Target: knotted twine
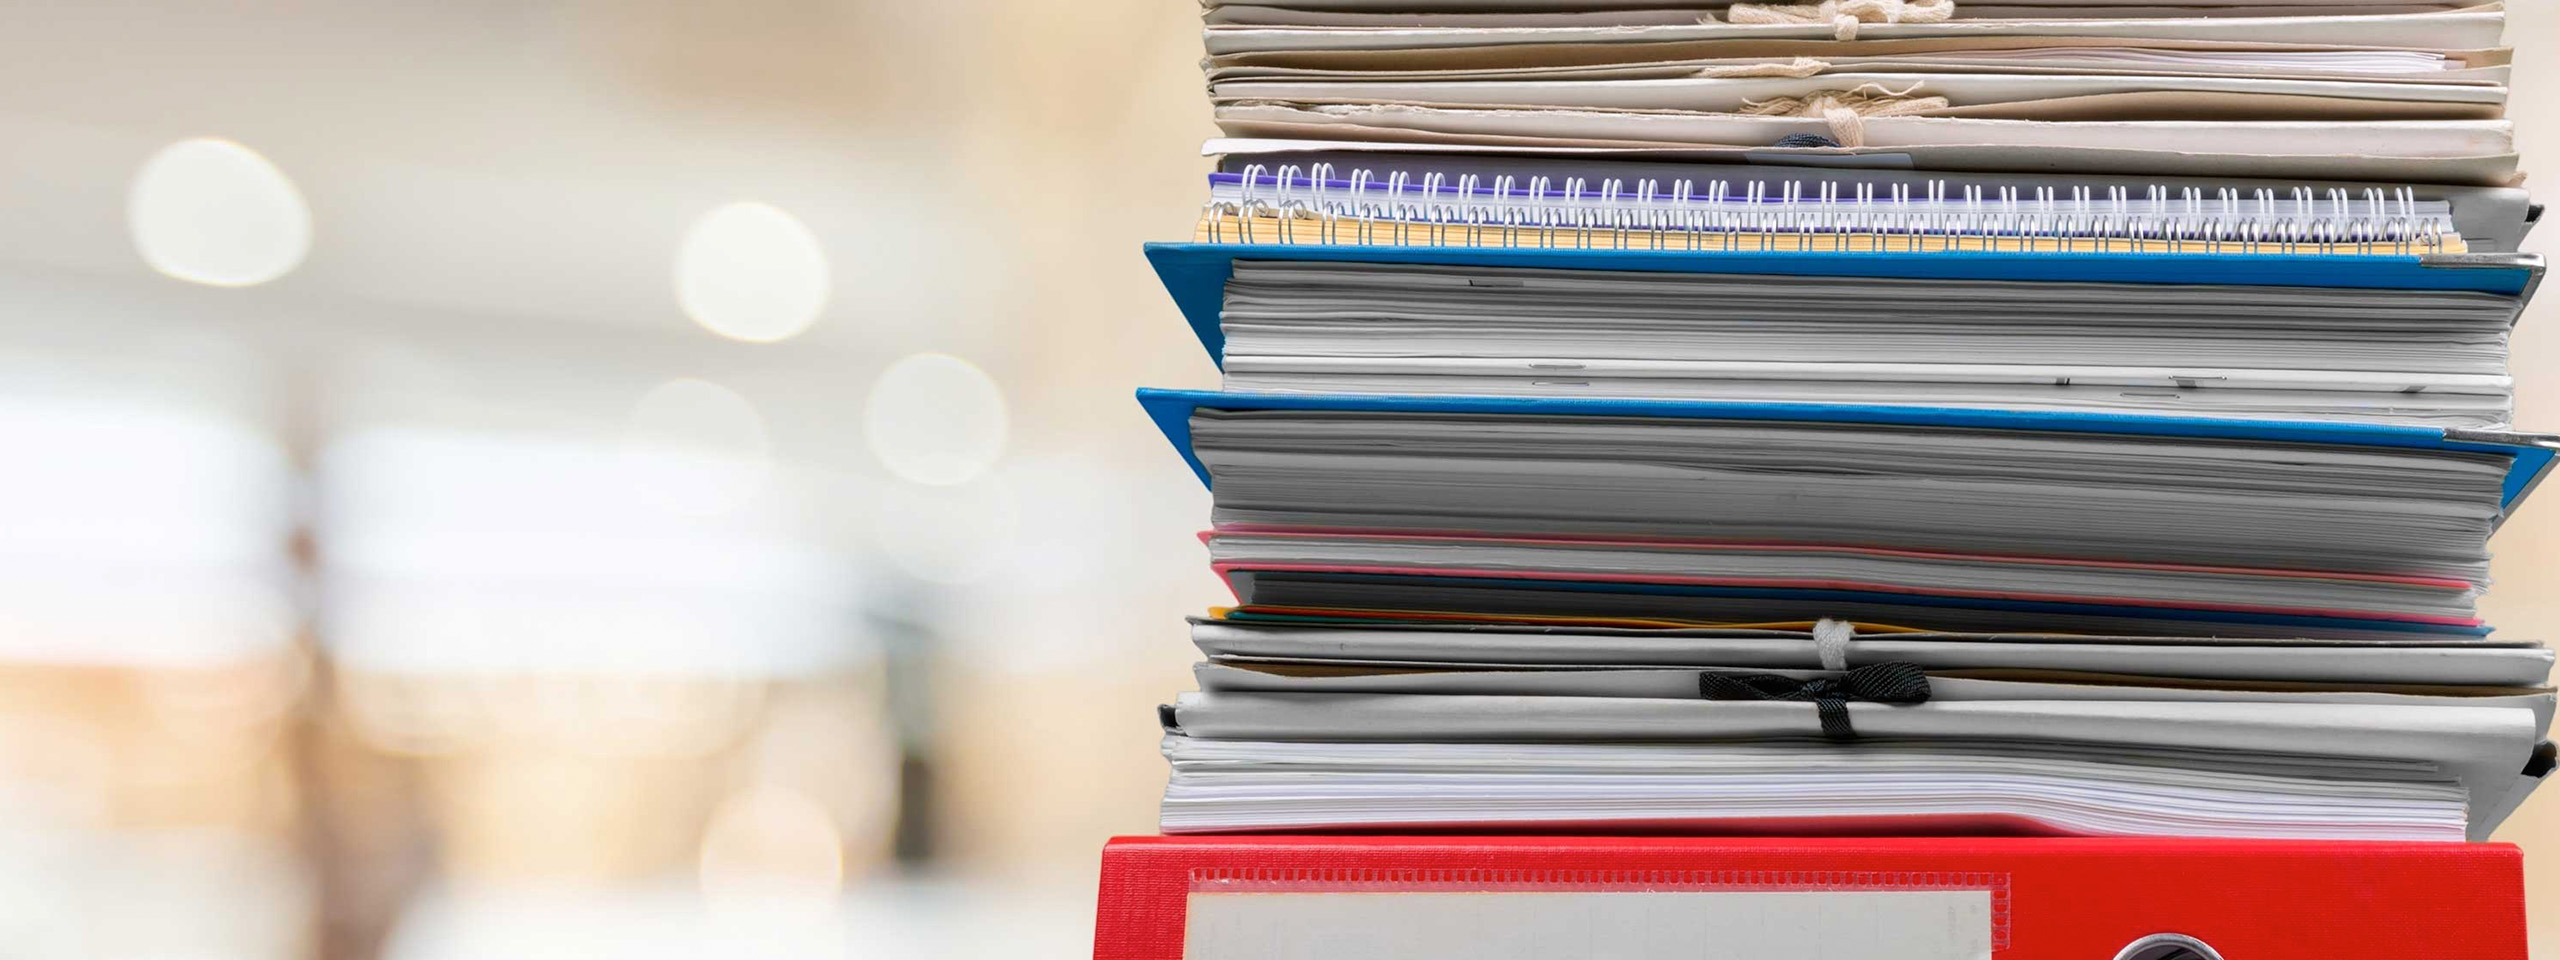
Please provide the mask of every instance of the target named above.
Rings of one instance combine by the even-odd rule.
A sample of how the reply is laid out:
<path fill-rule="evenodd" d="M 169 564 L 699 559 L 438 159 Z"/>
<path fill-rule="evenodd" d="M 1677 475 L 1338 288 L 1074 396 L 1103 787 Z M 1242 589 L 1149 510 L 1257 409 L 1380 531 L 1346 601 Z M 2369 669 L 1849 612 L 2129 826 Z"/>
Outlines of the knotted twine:
<path fill-rule="evenodd" d="M 1950 101 L 1943 96 L 1915 97 L 1909 95 L 1921 87 L 1916 83 L 1902 91 L 1892 91 L 1879 84 L 1867 83 L 1850 90 L 1824 90 L 1797 97 L 1743 102 L 1742 115 L 1819 118 L 1827 122 L 1835 141 L 1846 148 L 1864 145 L 1863 122 L 1864 118 L 1918 114 L 1949 107 Z"/>
<path fill-rule="evenodd" d="M 1739 24 L 1829 24 L 1833 26 L 1835 38 L 1842 41 L 1855 40 L 1861 24 L 1930 23 L 1944 22 L 1952 18 L 1955 8 L 1954 0 L 1823 0 L 1815 4 L 1734 3 L 1726 12 L 1726 20 Z"/>
<path fill-rule="evenodd" d="M 1831 67 L 1828 62 L 1808 57 L 1796 57 L 1785 61 L 1766 61 L 1737 64 L 1722 64 L 1701 68 L 1696 76 L 1704 78 L 1772 78 L 1777 77 L 1802 78 L 1816 75 Z"/>
<path fill-rule="evenodd" d="M 1702 699 L 1813 702 L 1826 738 L 1839 742 L 1857 737 L 1849 718 L 1848 703 L 1915 704 L 1928 702 L 1932 692 L 1926 673 L 1916 664 L 1896 660 L 1851 668 L 1849 654 L 1856 637 L 1852 623 L 1825 617 L 1817 621 L 1811 632 L 1818 663 L 1832 675 L 1801 679 L 1779 674 L 1739 673 L 1701 671 L 1698 682 Z"/>
<path fill-rule="evenodd" d="M 1929 680 L 1920 667 L 1909 662 L 1891 661 L 1854 668 L 1838 675 L 1800 679 L 1778 674 L 1729 673 L 1704 671 L 1698 676 L 1701 699 L 1731 701 L 1778 701 L 1813 702 L 1825 737 L 1836 742 L 1856 739 L 1847 706 L 1851 701 L 1896 705 L 1926 704 L 1932 695 Z"/>

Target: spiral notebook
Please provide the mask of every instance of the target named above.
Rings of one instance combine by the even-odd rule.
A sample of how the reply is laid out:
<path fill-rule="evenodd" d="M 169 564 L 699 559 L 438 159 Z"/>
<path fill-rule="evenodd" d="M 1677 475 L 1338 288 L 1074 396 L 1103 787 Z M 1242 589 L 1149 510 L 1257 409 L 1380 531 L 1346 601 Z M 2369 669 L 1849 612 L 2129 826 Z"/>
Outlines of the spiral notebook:
<path fill-rule="evenodd" d="M 2465 429 L 2503 429 L 2513 409 L 2506 336 L 2542 267 L 2537 257 L 2509 252 L 2534 217 L 2519 191 L 2491 188 L 2189 181 L 2145 184 L 2094 178 L 1850 176 L 1804 171 L 1782 177 L 1607 164 L 1443 167 L 1424 161 L 1337 171 L 1329 161 L 1271 166 L 1249 160 L 1214 174 L 1193 245 L 1149 250 L 1232 391 L 1852 403 L 2390 423 Z"/>
<path fill-rule="evenodd" d="M 1635 206 L 1651 181 L 1653 201 L 1666 205 L 1678 197 L 1685 180 L 1692 202 L 1706 201 L 1721 187 L 1728 203 L 1760 196 L 1763 208 L 1819 208 L 1827 194 L 1834 212 L 1867 196 L 1866 207 L 1902 201 L 1950 204 L 1990 217 L 2044 214 L 2037 206 L 2103 205 L 2108 214 L 2119 197 L 2132 204 L 2166 200 L 2163 219 L 2183 217 L 2188 230 L 2201 230 L 2209 211 L 2227 222 L 2253 218 L 2265 229 L 2290 216 L 2300 223 L 2334 214 L 2335 201 L 2378 196 L 2393 206 L 2405 201 L 2430 211 L 2442 209 L 2467 252 L 2515 252 L 2541 212 L 2524 188 L 2414 182 L 2389 179 L 2310 179 L 2164 176 L 2123 174 L 1956 172 L 1831 166 L 1725 165 L 1493 151 L 1477 153 L 1427 149 L 1410 145 L 1212 141 L 1218 159 L 1210 194 L 1237 201 L 1260 200 L 1273 208 L 1293 199 L 1311 215 L 1325 214 L 1319 200 L 1338 205 L 1334 217 L 1352 216 L 1351 182 L 1365 183 L 1364 204 L 1375 209 L 1381 199 L 1444 206 L 1466 199 L 1466 178 L 1474 177 L 1475 200 L 1488 201 L 1506 177 L 1517 195 L 1544 177 L 1550 206 L 1570 197 L 1575 179 L 1586 202 L 1602 201 L 1614 179 L 1620 200 Z M 2298 208 L 2305 197 L 2333 209 L 2304 219 Z M 1673 212 L 1659 219 L 1667 226 L 1686 219 Z M 1312 181 L 1333 181 L 1318 197 Z M 2169 223 L 2149 224 L 2164 234 Z M 2243 208 L 2225 212 L 2226 201 Z M 1422 189 L 1436 182 L 1437 195 Z"/>
<path fill-rule="evenodd" d="M 1709 173 L 1683 178 L 1547 175 L 1344 170 L 1319 162 L 1211 174 L 1209 200 L 1194 235 L 1198 242 L 1866 253 L 1894 252 L 2442 254 L 2468 250 L 2448 199 L 2420 199 L 2418 188 L 2326 185 L 2127 186 L 1951 184 L 1947 179 L 1882 184 L 1836 178 Z"/>

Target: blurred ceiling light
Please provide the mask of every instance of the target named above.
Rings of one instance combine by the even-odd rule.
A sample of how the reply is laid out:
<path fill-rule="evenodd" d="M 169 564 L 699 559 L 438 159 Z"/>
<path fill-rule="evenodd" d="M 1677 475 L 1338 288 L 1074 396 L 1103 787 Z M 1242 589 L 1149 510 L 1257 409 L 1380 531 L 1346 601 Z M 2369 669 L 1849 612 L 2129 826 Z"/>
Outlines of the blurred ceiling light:
<path fill-rule="evenodd" d="M 555 674 L 713 678 L 791 676 L 839 668 L 869 655 L 856 623 L 861 584 L 853 565 L 809 529 L 810 504 L 776 473 L 754 498 L 716 517 L 684 513 L 650 501 L 648 491 L 687 488 L 691 481 L 634 477 L 644 461 L 610 438 L 386 426 L 351 432 L 321 450 L 318 475 L 323 634 L 339 667 L 353 671 L 411 674 Z"/>
<path fill-rule="evenodd" d="M 892 364 L 871 387 L 863 414 L 869 447 L 890 471 L 905 480 L 928 485 L 962 484 L 984 473 L 1003 451 L 1008 425 L 1007 403 L 999 387 L 981 370 L 962 358 L 939 353 L 923 353 L 906 356 Z"/>
<path fill-rule="evenodd" d="M 127 215 L 136 248 L 149 267 L 176 279 L 222 287 L 250 286 L 274 280 L 297 268 L 310 250 L 312 230 L 310 212 L 301 194 L 282 171 L 251 149 L 229 140 L 202 138 L 175 142 L 152 155 L 140 168 L 130 188 Z"/>
<path fill-rule="evenodd" d="M 756 496 L 772 470 L 764 418 L 748 399 L 716 383 L 690 378 L 666 381 L 644 394 L 630 413 L 623 437 L 623 456 L 645 497 L 663 506 L 700 516 L 727 513 Z"/>
<path fill-rule="evenodd" d="M 921 487 L 899 484 L 885 485 L 878 498 L 873 530 L 876 545 L 900 571 L 928 582 L 958 585 L 984 579 L 1010 559 L 1020 511 L 1012 490 L 991 476 L 961 486 Z"/>
<path fill-rule="evenodd" d="M 287 545 L 295 486 L 291 464 L 281 445 L 254 424 L 172 400 L 92 398 L 74 394 L 0 394 L 0 437 L 7 440 L 9 467 L 0 471 L 0 644 L 0 660 L 163 666 L 213 666 L 266 656 L 291 644 L 296 618 Z"/>
<path fill-rule="evenodd" d="M 770 343 L 798 335 L 814 324 L 830 296 L 830 270 L 815 234 L 791 214 L 765 203 L 733 202 L 713 209 L 689 226 L 676 255 L 673 274 L 678 304 L 697 324 L 721 336 L 752 343 Z"/>
<path fill-rule="evenodd" d="M 711 901 L 832 900 L 843 881 L 843 837 L 830 812 L 802 792 L 775 785 L 759 784 L 742 789 L 723 800 L 706 827 L 700 851 L 700 876 L 704 896 Z"/>
<path fill-rule="evenodd" d="M 796 905 L 779 911 L 737 904 L 707 904 L 695 891 L 654 884 L 585 885 L 477 880 L 429 885 L 405 905 L 378 954 L 386 960 L 488 960 L 494 958 L 605 960 L 695 960 L 702 957 L 749 957 L 758 960 L 867 960 L 872 957 L 994 957 L 1026 954 L 950 950 L 865 950 L 876 933 L 855 942 L 839 909 Z M 883 925 L 903 943 L 965 945 L 989 923 L 971 923 L 996 904 L 969 903 L 972 913 L 948 906 L 919 917 L 910 897 L 900 896 L 897 911 L 883 911 Z"/>

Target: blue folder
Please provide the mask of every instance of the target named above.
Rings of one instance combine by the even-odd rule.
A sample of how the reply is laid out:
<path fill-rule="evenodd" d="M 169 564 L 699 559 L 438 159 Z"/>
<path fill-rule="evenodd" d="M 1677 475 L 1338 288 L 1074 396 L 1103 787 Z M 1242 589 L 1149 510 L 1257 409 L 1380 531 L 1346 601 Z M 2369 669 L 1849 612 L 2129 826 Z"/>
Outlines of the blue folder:
<path fill-rule="evenodd" d="M 2217 438 L 2282 443 L 2314 443 L 2497 455 L 2509 460 L 2500 507 L 2509 515 L 2551 467 L 2560 437 L 2449 430 L 2419 426 L 2321 422 L 2237 420 L 2112 413 L 1826 404 L 1627 399 L 1238 393 L 1140 388 L 1139 403 L 1206 485 L 1210 475 L 1193 450 L 1189 418 L 1195 410 L 1326 410 L 1652 417 L 2021 430 L 2175 438 Z"/>
<path fill-rule="evenodd" d="M 2525 296 L 2540 278 L 2540 259 L 2516 255 L 2137 254 L 2127 253 L 1935 252 L 1917 253 L 1758 252 L 1203 243 L 1148 243 L 1144 253 L 1211 358 L 1222 363 L 1224 338 L 1218 323 L 1226 284 L 1237 260 L 1319 261 L 1721 274 L 2017 281 L 2209 284 L 2378 289 L 2473 291 Z"/>

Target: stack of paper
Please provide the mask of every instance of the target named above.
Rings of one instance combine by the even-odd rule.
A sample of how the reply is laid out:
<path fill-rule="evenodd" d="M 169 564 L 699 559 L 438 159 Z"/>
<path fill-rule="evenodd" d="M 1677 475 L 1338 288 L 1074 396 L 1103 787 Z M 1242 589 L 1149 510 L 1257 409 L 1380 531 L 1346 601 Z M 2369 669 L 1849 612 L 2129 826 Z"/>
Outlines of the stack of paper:
<path fill-rule="evenodd" d="M 1809 680 L 1829 676 L 1807 631 L 1332 625 L 1199 621 L 1200 687 L 1172 707 L 1166 750 L 1174 769 L 1163 816 L 1168 831 L 1480 826 L 1675 827 L 1754 832 L 1987 830 L 2114 834 L 2452 840 L 2485 835 L 2539 780 L 2528 768 L 2551 718 L 2550 652 L 2538 645 L 2401 641 L 2338 642 L 1900 632 L 1862 637 L 1835 623 L 1850 670 L 1899 661 L 1927 675 L 1925 705 L 1845 704 L 1857 740 L 1846 746 L 1805 736 L 1802 704 L 1700 700 L 1702 674 Z"/>
<path fill-rule="evenodd" d="M 2547 769 L 2549 653 L 2536 644 L 2493 644 L 2473 611 L 2494 526 L 2552 461 L 2548 440 L 2406 427 L 1820 405 L 1152 392 L 1143 399 L 1210 482 L 1216 503 L 1206 544 L 1240 604 L 1202 627 L 1202 690 L 1168 709 L 1167 830 L 1604 825 L 1729 830 L 2018 830 L 2121 834 L 2444 839 L 2486 835 Z"/>
<path fill-rule="evenodd" d="M 2506 336 L 2543 269 L 2515 247 L 2537 213 L 2511 178 L 2499 7 L 2353 0 L 2050 0 L 1677 6 L 1645 0 L 1208 0 L 1209 86 L 1226 138 L 1193 239 L 1148 253 L 1225 382 L 1223 392 L 1141 391 L 1142 404 L 1214 494 L 1204 546 L 1237 604 L 1193 623 L 1200 689 L 1165 707 L 1166 831 L 1463 829 L 2030 833 L 2425 840 L 2484 838 L 2552 767 L 2550 651 L 2493 635 L 2477 614 L 2492 534 L 2550 468 L 2560 440 L 2511 432 Z"/>
<path fill-rule="evenodd" d="M 1749 3 L 1712 8 L 1573 3 L 1444 4 L 1423 0 L 1311 0 L 1299 6 L 1211 3 L 1207 64 L 1219 126 L 1232 138 L 1335 142 L 1368 150 L 1395 143 L 1512 149 L 1681 154 L 1751 162 L 1872 158 L 1875 165 L 1928 168 L 2387 179 L 2498 184 L 2515 175 L 2511 128 L 2502 117 L 2509 51 L 2499 46 L 2503 15 L 2499 7 L 2386 2 L 2264 3 L 1889 4 L 1938 11 L 1935 21 L 1859 22 L 1856 17 L 1796 15 Z M 1252 144 L 1222 150 L 1305 149 L 1305 144 Z"/>
<path fill-rule="evenodd" d="M 1232 390 L 1829 402 L 2378 422 L 2493 431 L 2510 421 L 2505 336 L 2540 276 L 2540 262 L 2515 250 L 2538 211 L 2514 180 L 2499 7 L 2429 10 L 2396 3 L 2200 5 L 1953 5 L 1951 19 L 1769 24 L 1749 3 L 1710 11 L 1564 3 L 1309 0 L 1305 5 L 1210 5 L 1208 85 L 1225 133 L 1193 242 L 1235 251 L 1212 265 L 1216 288 L 1174 287 Z M 2414 258 L 2430 270 L 2384 280 L 2325 260 Z M 2143 265 L 2075 260 L 2143 252 Z M 1492 251 L 1574 251 L 1574 256 L 1481 256 Z M 1974 259 L 1977 253 L 2039 253 L 2034 259 Z"/>
<path fill-rule="evenodd" d="M 1836 278 L 1814 288 L 1794 278 L 1392 263 L 1239 261 L 1218 317 L 1227 387 L 1247 391 L 1728 399 L 2041 409 L 2162 410 L 2213 416 L 2400 422 L 2460 428 L 2502 428 L 2512 412 L 2505 344 L 2522 298 L 2515 294 L 2465 290 L 2382 290 L 2134 283 L 2026 284 L 1976 280 Z"/>

